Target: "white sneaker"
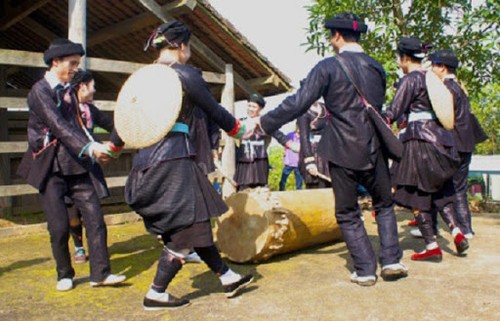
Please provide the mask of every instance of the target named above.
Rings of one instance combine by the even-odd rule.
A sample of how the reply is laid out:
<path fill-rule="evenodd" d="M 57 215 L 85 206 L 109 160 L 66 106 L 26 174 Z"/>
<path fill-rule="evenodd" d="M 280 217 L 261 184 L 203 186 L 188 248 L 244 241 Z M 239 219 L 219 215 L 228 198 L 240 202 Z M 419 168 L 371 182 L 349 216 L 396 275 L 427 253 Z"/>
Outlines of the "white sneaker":
<path fill-rule="evenodd" d="M 420 238 L 424 237 L 422 235 L 422 234 L 418 228 L 414 228 L 410 230 L 410 234 L 415 237 Z M 434 234 L 434 237 L 439 237 L 440 235 L 439 231 L 437 234 Z"/>
<path fill-rule="evenodd" d="M 91 281 L 90 284 L 92 287 L 105 286 L 110 286 L 118 284 L 126 280 L 126 276 L 122 275 L 118 275 L 110 274 L 104 280 L 100 282 L 95 282 Z"/>
<path fill-rule="evenodd" d="M 146 294 L 145 297 L 149 299 L 161 302 L 168 302 L 169 300 L 169 294 L 166 292 L 161 293 L 157 292 L 150 288 Z"/>
<path fill-rule="evenodd" d="M 422 234 L 418 228 L 414 228 L 410 230 L 410 234 L 415 237 L 420 238 L 422 238 Z"/>
<path fill-rule="evenodd" d="M 193 253 L 189 253 L 184 259 L 185 262 L 188 263 L 200 263 L 204 262 L 202 260 L 196 252 L 191 252 Z"/>
<path fill-rule="evenodd" d="M 404 264 L 400 263 L 395 263 L 393 264 L 389 264 L 382 267 L 381 276 L 384 280 L 385 281 L 394 281 L 398 279 L 403 278 L 408 276 L 408 269 Z"/>
<path fill-rule="evenodd" d="M 471 233 L 466 233 L 468 234 L 464 234 L 464 237 L 469 240 L 472 239 L 473 239 L 474 235 Z"/>
<path fill-rule="evenodd" d="M 56 290 L 61 291 L 68 291 L 72 289 L 73 287 L 73 279 L 71 278 L 63 278 L 57 282 Z"/>
<path fill-rule="evenodd" d="M 356 272 L 353 272 L 350 279 L 351 281 L 352 282 L 362 286 L 371 286 L 375 284 L 377 280 L 377 278 L 375 275 L 363 276 L 358 276 Z"/>

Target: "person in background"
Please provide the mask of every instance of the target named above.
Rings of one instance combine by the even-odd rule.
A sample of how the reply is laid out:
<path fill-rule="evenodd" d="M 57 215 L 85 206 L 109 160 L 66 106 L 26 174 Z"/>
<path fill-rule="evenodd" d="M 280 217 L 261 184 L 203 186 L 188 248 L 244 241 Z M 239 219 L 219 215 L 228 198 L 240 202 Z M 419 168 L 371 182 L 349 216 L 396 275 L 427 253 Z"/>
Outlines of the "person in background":
<path fill-rule="evenodd" d="M 56 263 L 57 279 L 56 291 L 72 290 L 75 271 L 72 266 L 68 243 L 69 239 L 69 219 L 65 198 L 69 197 L 82 216 L 85 224 L 89 249 L 90 271 L 90 283 L 92 287 L 113 285 L 123 282 L 126 276 L 111 274 L 110 263 L 107 244 L 107 230 L 99 199 L 109 195 L 102 170 L 99 163 L 108 163 L 111 158 L 110 153 L 120 151 L 123 144 L 114 130 L 111 136 L 111 144 L 105 145 L 96 141 L 86 127 L 93 119 L 83 117 L 76 94 L 72 89 L 70 84 L 78 70 L 79 63 L 85 52 L 82 46 L 67 39 L 55 39 L 44 53 L 44 60 L 49 68 L 44 77 L 34 84 L 28 95 L 29 116 L 28 125 L 28 137 L 29 147 L 22 160 L 17 173 L 23 177 L 33 186 L 39 190 L 41 203 L 48 226 L 52 251 Z M 98 117 L 102 114 L 96 109 L 93 116 Z"/>
<path fill-rule="evenodd" d="M 295 131 L 287 134 L 287 138 L 290 143 L 285 146 L 285 152 L 283 158 L 283 164 L 284 164 L 281 177 L 279 184 L 279 191 L 285 191 L 286 187 L 286 183 L 289 176 L 293 171 L 295 178 L 295 184 L 296 190 L 302 189 L 303 180 L 298 167 L 299 155 L 295 150 L 300 150 L 300 131 L 298 126 Z M 287 146 L 294 146 L 294 151 L 289 147 Z"/>
<path fill-rule="evenodd" d="M 92 72 L 80 69 L 76 73 L 71 81 L 71 86 L 78 99 L 80 115 L 87 132 L 93 140 L 98 141 L 94 135 L 95 129 L 97 127 L 104 129 L 109 132 L 113 132 L 114 126 L 113 118 L 109 115 L 98 110 L 94 103 L 94 97 L 96 90 L 95 81 Z M 83 244 L 83 237 L 82 216 L 80 212 L 74 205 L 74 202 L 66 196 L 65 200 L 68 211 L 70 228 L 70 232 L 75 248 L 75 253 L 73 257 L 74 262 L 78 264 L 87 262 L 87 258 Z M 119 152 L 114 153 L 110 151 L 115 159 L 119 156 Z M 123 147 L 123 142 L 119 139 L 119 144 Z M 121 147 L 117 149 L 122 150 Z"/>
<path fill-rule="evenodd" d="M 455 112 L 455 125 L 453 131 L 453 135 L 458 153 L 460 158 L 460 164 L 458 169 L 453 176 L 453 183 L 456 195 L 455 204 L 455 208 L 457 223 L 466 238 L 470 240 L 473 236 L 471 213 L 469 209 L 467 197 L 469 167 L 472 155 L 476 144 L 482 142 L 488 138 L 475 116 L 471 111 L 469 99 L 466 92 L 459 83 L 456 76 L 456 70 L 459 65 L 459 61 L 453 50 L 439 50 L 429 55 L 429 59 L 432 63 L 432 71 L 440 77 L 453 96 Z"/>
<path fill-rule="evenodd" d="M 297 123 L 301 134 L 300 139 L 299 168 L 306 185 L 306 189 L 323 188 L 331 187 L 331 182 L 323 177 L 329 178 L 329 169 L 328 160 L 322 157 L 318 151 L 318 145 L 321 139 L 323 131 L 329 120 L 330 115 L 323 102 L 315 101 L 305 114 L 304 114 L 297 119 Z M 319 172 L 322 176 L 318 176 Z"/>
<path fill-rule="evenodd" d="M 271 137 L 275 138 L 280 144 L 291 149 L 293 151 L 298 152 L 298 145 L 292 144 L 284 133 L 277 130 L 268 136 L 261 133 L 255 133 L 247 139 L 241 140 L 240 144 L 236 151 L 236 169 L 234 179 L 238 185 L 236 190 L 241 191 L 248 188 L 263 187 L 268 185 L 268 179 L 270 167 L 267 150 Z M 262 96 L 258 94 L 251 94 L 248 99 L 247 110 L 248 117 L 239 120 L 242 121 L 257 119 L 260 115 L 262 110 L 265 106 L 266 102 Z"/>
<path fill-rule="evenodd" d="M 393 99 L 385 114 L 389 122 L 394 122 L 407 114 L 407 127 L 399 137 L 404 146 L 403 156 L 393 178 L 396 189 L 394 199 L 400 205 L 413 210 L 420 231 L 425 241 L 425 250 L 421 252 L 416 252 L 411 256 L 411 260 L 422 261 L 434 261 L 438 262 L 442 260 L 442 252 L 434 236 L 432 212 L 438 210 L 453 235 L 455 246 L 459 255 L 464 253 L 469 247 L 467 240 L 456 223 L 453 203 L 455 194 L 452 178 L 458 167 L 459 161 L 452 132 L 446 130 L 438 120 L 433 110 L 426 83 L 426 72 L 421 63 L 426 54 L 427 48 L 421 41 L 415 38 L 404 37 L 399 41 L 397 49 L 398 62 L 405 75 L 401 80 Z"/>

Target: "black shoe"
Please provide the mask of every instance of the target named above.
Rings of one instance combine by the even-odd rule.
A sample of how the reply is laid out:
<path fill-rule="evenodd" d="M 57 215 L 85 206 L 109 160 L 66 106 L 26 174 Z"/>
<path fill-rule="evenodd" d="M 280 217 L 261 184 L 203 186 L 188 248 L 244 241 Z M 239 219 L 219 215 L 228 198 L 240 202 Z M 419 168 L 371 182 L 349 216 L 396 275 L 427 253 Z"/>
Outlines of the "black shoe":
<path fill-rule="evenodd" d="M 150 310 L 173 309 L 181 307 L 190 305 L 190 301 L 186 299 L 179 299 L 171 295 L 169 295 L 169 297 L 168 301 L 159 301 L 150 299 L 146 297 L 144 297 L 143 304 L 144 309 L 146 310 Z"/>
<path fill-rule="evenodd" d="M 238 281 L 224 286 L 224 291 L 227 298 L 232 298 L 236 296 L 237 296 L 237 294 L 249 284 L 253 281 L 254 277 L 254 276 L 250 274 L 244 276 Z"/>

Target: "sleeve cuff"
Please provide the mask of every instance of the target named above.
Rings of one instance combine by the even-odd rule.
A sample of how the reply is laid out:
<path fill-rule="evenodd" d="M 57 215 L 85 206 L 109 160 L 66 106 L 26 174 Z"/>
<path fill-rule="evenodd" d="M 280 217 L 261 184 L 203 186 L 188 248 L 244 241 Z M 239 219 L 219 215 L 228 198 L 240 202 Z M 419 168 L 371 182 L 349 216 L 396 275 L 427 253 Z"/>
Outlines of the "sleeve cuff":
<path fill-rule="evenodd" d="M 86 155 L 90 157 L 92 157 L 94 148 L 93 149 L 93 145 L 92 147 L 93 142 L 90 142 L 84 146 L 80 152 L 78 156 L 79 156 L 79 158 L 85 157 L 83 156 Z"/>

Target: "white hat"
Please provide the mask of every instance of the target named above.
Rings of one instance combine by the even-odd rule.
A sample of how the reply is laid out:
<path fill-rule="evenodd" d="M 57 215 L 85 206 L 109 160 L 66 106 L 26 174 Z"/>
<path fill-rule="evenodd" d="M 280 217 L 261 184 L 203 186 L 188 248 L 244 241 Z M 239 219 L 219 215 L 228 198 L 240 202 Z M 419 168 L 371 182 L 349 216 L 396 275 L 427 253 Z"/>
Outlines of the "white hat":
<path fill-rule="evenodd" d="M 119 135 L 128 148 L 144 148 L 152 145 L 158 142 L 165 137 L 174 125 L 182 106 L 182 84 L 176 71 L 164 64 L 152 64 L 141 68 L 134 72 L 127 80 L 122 87 L 118 96 L 116 108 L 114 114 L 114 125 Z"/>

